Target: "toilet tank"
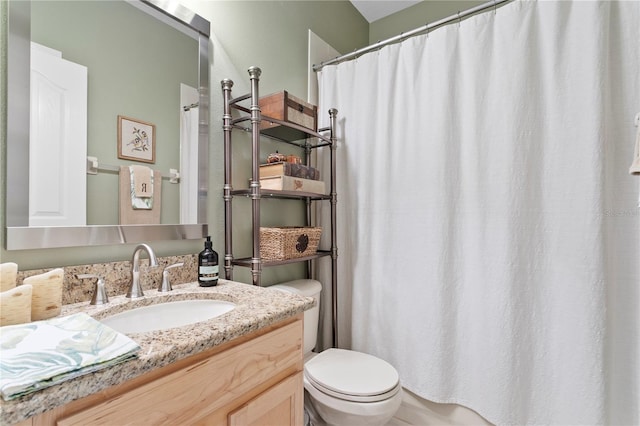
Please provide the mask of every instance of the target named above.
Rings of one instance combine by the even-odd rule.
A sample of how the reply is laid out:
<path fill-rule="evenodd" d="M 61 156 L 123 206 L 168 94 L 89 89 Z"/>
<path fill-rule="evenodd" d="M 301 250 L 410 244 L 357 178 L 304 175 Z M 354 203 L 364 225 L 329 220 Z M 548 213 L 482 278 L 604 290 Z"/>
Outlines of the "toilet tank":
<path fill-rule="evenodd" d="M 304 312 L 304 354 L 306 355 L 312 351 L 316 344 L 318 330 L 320 294 L 322 289 L 322 285 L 319 281 L 308 279 L 299 279 L 278 284 L 268 287 L 270 288 L 295 294 L 301 295 L 307 297 L 312 297 L 317 301 L 313 308 L 309 309 Z"/>

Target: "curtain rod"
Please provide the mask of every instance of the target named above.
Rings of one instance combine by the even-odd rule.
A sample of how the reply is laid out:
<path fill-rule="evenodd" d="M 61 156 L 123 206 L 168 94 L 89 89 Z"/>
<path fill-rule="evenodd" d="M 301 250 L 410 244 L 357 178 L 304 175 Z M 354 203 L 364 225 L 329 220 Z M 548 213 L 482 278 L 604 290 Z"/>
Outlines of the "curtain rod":
<path fill-rule="evenodd" d="M 458 22 L 469 16 L 486 10 L 492 8 L 496 9 L 498 5 L 512 1 L 513 0 L 493 0 L 472 8 L 432 23 L 428 24 L 405 33 L 383 40 L 371 45 L 358 49 L 350 53 L 345 54 L 313 66 L 313 70 L 317 72 L 327 65 L 335 64 L 352 59 L 365 53 L 376 50 L 387 45 L 395 43 L 416 35 L 426 32 L 453 22 Z"/>

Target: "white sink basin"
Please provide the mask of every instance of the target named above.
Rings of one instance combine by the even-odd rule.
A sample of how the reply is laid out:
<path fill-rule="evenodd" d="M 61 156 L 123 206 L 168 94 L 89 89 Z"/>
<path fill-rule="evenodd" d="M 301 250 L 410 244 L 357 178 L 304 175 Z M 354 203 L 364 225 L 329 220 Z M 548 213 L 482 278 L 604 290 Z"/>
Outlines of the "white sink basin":
<path fill-rule="evenodd" d="M 139 333 L 169 329 L 208 320 L 222 315 L 234 309 L 235 303 L 217 300 L 187 300 L 161 303 L 133 309 L 104 318 L 100 322 L 124 334 Z"/>

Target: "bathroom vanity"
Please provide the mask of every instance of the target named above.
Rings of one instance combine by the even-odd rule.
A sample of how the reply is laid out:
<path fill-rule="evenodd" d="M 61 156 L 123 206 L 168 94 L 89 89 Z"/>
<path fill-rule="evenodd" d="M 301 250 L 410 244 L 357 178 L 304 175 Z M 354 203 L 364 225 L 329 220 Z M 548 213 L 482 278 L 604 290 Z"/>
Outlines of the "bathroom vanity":
<path fill-rule="evenodd" d="M 132 301 L 119 296 L 105 306 L 97 307 L 82 303 L 64 306 L 62 315 L 85 312 L 97 319 L 145 304 L 191 299 L 218 299 L 236 303 L 233 310 L 217 318 L 181 327 L 130 335 L 141 347 L 137 359 L 62 383 L 12 401 L 1 401 L 0 423 L 26 425 L 153 424 L 280 424 L 301 424 L 303 415 L 302 349 L 303 327 L 303 312 L 314 305 L 313 299 L 284 293 L 275 290 L 222 280 L 217 287 L 203 288 L 194 283 L 176 286 L 169 295 L 148 290 L 144 299 Z"/>

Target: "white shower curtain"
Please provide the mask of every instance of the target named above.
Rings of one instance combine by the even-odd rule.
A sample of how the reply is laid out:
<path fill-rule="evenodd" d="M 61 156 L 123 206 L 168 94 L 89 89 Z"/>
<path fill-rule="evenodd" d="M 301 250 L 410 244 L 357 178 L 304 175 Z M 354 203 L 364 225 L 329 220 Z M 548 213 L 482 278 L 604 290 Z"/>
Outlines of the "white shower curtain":
<path fill-rule="evenodd" d="M 398 367 L 404 387 L 431 401 L 463 404 L 497 424 L 640 424 L 639 393 L 640 212 L 636 205 L 639 178 L 627 174 L 634 147 L 633 117 L 640 109 L 640 2 L 548 1 L 516 1 L 499 8 L 338 65 L 325 67 L 319 74 L 320 109 L 338 108 L 338 149 L 339 345 L 374 354 Z"/>
<path fill-rule="evenodd" d="M 191 224 L 198 223 L 197 209 L 198 201 L 198 167 L 193 165 L 198 165 L 198 148 L 199 126 L 198 122 L 199 116 L 199 107 L 192 107 L 186 111 L 181 108 L 180 145 L 180 157 L 181 167 L 180 172 L 181 176 L 180 181 L 180 223 L 185 224 Z"/>

